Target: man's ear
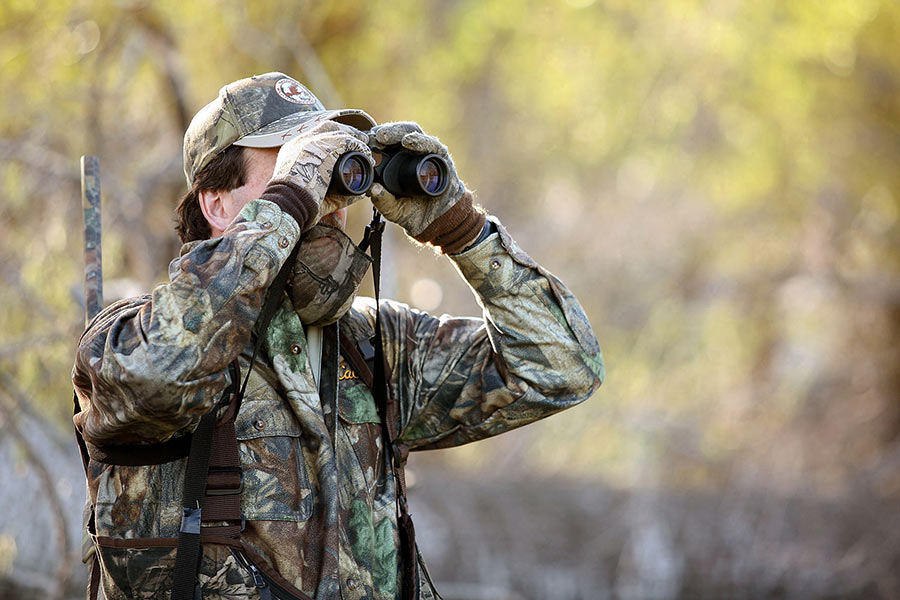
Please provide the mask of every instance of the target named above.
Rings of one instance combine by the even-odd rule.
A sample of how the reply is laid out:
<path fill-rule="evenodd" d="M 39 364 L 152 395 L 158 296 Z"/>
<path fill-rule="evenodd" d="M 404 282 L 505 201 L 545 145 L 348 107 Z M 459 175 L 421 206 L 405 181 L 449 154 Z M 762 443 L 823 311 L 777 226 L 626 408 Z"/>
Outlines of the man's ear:
<path fill-rule="evenodd" d="M 199 190 L 198 199 L 202 213 L 209 224 L 212 231 L 212 237 L 219 237 L 228 226 L 234 216 L 229 214 L 228 209 L 230 205 L 230 192 L 223 190 Z"/>

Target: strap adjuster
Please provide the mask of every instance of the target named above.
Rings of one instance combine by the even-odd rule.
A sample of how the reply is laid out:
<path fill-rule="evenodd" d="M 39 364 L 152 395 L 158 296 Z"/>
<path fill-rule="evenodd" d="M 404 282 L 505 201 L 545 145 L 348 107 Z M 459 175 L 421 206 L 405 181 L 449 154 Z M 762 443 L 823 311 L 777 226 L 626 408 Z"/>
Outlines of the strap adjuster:
<path fill-rule="evenodd" d="M 200 535 L 201 531 L 201 508 L 190 508 L 184 507 L 180 530 L 181 533 Z"/>
<path fill-rule="evenodd" d="M 234 495 L 242 493 L 244 485 L 243 474 L 241 467 L 231 466 L 209 466 L 209 477 L 205 494 L 208 496 L 215 496 Z M 237 486 L 230 486 L 224 481 L 225 477 L 216 477 L 217 473 L 227 474 L 228 473 L 237 473 L 239 477 Z M 217 487 L 210 487 L 213 485 Z"/>

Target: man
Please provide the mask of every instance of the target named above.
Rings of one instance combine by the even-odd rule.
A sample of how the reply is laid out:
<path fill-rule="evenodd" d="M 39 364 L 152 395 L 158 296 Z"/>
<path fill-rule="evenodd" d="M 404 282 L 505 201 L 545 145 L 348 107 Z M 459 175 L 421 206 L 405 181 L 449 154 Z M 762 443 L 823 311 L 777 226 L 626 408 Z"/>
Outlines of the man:
<path fill-rule="evenodd" d="M 177 554 L 172 541 L 203 516 L 203 536 L 222 526 L 243 544 L 203 543 L 196 592 L 206 598 L 438 598 L 415 547 L 402 553 L 405 529 L 397 518 L 403 476 L 394 467 L 398 448 L 418 450 L 454 446 L 498 434 L 584 401 L 601 383 L 603 368 L 599 347 L 581 307 L 563 284 L 524 253 L 497 220 L 478 209 L 457 175 L 445 147 L 411 122 L 377 126 L 365 112 L 352 110 L 327 111 L 300 83 L 278 72 L 233 82 L 196 115 L 185 136 L 184 163 L 189 190 L 178 209 L 178 231 L 186 246 L 170 268 L 170 281 L 149 295 L 113 303 L 92 322 L 79 343 L 73 377 L 80 409 L 75 425 L 91 448 L 162 448 L 188 436 L 230 388 L 249 372 L 249 383 L 234 421 L 242 475 L 240 493 L 239 529 L 233 521 L 210 522 L 208 505 L 183 506 L 185 460 L 160 463 L 90 460 L 87 491 L 95 515 L 91 525 L 106 595 L 109 599 L 168 597 Z M 397 198 L 377 183 L 370 192 L 370 202 L 414 239 L 449 257 L 484 309 L 484 319 L 433 317 L 392 301 L 382 300 L 379 310 L 389 391 L 397 411 L 396 444 L 391 444 L 384 410 L 349 359 L 375 335 L 376 303 L 370 298 L 353 298 L 369 259 L 342 233 L 347 204 L 360 199 L 329 193 L 330 174 L 339 156 L 353 150 L 372 160 L 372 149 L 399 146 L 421 153 L 438 153 L 448 161 L 451 183 L 441 196 Z M 277 298 L 270 324 L 253 331 L 267 292 L 300 239 L 287 294 Z M 236 359 L 241 376 L 228 366 Z M 256 341 L 261 347 L 251 369 Z"/>

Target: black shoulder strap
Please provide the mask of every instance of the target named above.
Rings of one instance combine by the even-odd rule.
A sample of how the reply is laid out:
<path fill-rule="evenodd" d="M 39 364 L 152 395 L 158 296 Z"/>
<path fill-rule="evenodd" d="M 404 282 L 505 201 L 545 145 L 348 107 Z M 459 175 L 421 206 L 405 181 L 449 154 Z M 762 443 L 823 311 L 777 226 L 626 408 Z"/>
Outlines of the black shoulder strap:
<path fill-rule="evenodd" d="M 380 313 L 380 276 L 382 245 L 382 237 L 385 223 L 381 214 L 375 208 L 372 221 L 366 228 L 365 236 L 359 246 L 364 251 L 371 245 L 371 251 L 376 308 L 374 344 L 374 367 L 372 371 L 372 383 L 370 387 L 382 421 L 383 435 L 387 443 L 385 447 L 391 452 L 392 468 L 397 485 L 398 524 L 404 567 L 403 598 L 411 600 L 417 596 L 416 583 L 417 557 L 414 526 L 408 510 L 406 491 L 405 466 L 409 453 L 409 448 L 399 440 L 400 424 L 400 412 L 389 385 L 389 366 L 385 358 Z M 359 353 L 362 359 L 368 348 L 363 347 Z M 364 371 L 362 365 L 354 365 L 354 368 Z M 351 356 L 345 355 L 346 359 L 351 360 Z"/>
<path fill-rule="evenodd" d="M 191 437 L 191 446 L 184 478 L 183 499 L 183 512 L 176 553 L 173 577 L 172 600 L 192 600 L 199 566 L 202 504 L 204 499 L 208 474 L 210 454 L 217 410 L 223 404 L 220 402 L 201 418 L 200 422 Z"/>

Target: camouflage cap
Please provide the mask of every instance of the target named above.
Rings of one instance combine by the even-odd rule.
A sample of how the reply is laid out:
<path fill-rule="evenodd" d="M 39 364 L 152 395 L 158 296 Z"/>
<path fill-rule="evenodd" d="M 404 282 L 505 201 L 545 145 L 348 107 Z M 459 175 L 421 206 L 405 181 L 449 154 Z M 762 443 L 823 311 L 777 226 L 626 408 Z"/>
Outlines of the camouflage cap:
<path fill-rule="evenodd" d="M 279 147 L 294 135 L 322 120 L 334 120 L 366 131 L 377 123 L 362 110 L 348 109 L 326 110 L 322 103 L 302 84 L 280 72 L 272 72 L 239 80 L 222 87 L 218 97 L 199 111 L 194 117 L 185 134 L 183 151 L 185 175 L 189 188 L 197 174 L 221 152 L 232 145 L 262 148 Z"/>

